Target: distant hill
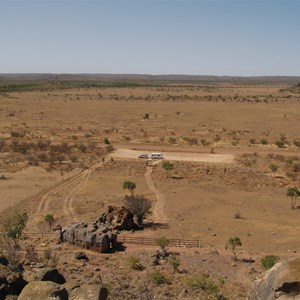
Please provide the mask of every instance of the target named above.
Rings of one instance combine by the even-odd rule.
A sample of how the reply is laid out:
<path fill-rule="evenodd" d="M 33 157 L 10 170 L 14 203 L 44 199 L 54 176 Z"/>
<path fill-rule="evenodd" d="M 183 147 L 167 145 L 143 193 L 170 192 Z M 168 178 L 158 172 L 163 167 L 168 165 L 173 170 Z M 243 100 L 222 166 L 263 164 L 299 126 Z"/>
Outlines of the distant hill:
<path fill-rule="evenodd" d="M 52 81 L 56 82 L 63 81 L 99 81 L 108 82 L 115 81 L 138 82 L 146 83 L 147 82 L 158 82 L 165 81 L 163 82 L 194 83 L 221 83 L 244 84 L 286 84 L 295 85 L 300 83 L 300 76 L 260 76 L 250 77 L 228 76 L 193 75 L 158 75 L 136 74 L 0 74 L 0 84 L 32 81 L 39 82 Z"/>

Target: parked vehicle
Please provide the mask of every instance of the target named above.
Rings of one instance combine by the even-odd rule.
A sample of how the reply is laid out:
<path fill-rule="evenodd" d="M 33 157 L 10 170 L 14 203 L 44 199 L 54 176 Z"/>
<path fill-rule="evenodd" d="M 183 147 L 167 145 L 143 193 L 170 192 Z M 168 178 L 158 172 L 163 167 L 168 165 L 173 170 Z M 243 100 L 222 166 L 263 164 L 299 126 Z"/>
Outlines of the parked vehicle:
<path fill-rule="evenodd" d="M 146 159 L 150 159 L 149 158 L 148 154 L 141 154 L 137 156 L 139 157 L 138 158 Z"/>
<path fill-rule="evenodd" d="M 163 153 L 152 153 L 151 155 L 151 159 L 164 159 L 163 155 L 161 154 Z"/>

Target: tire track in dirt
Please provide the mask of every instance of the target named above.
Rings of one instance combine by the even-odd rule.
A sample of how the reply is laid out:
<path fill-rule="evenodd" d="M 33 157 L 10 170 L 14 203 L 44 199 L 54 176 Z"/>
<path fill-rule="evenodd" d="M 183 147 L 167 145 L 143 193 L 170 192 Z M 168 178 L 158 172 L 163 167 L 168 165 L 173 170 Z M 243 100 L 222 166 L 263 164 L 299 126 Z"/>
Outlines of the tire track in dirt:
<path fill-rule="evenodd" d="M 164 215 L 165 202 L 165 198 L 162 192 L 161 192 L 156 188 L 151 175 L 152 173 L 152 168 L 151 166 L 147 166 L 147 169 L 145 175 L 146 181 L 150 190 L 156 195 L 157 200 L 156 205 L 153 211 L 153 218 L 154 222 L 163 224 L 166 223 L 167 223 L 167 219 L 165 213 Z"/>
<path fill-rule="evenodd" d="M 87 182 L 91 173 L 96 169 L 101 166 L 105 163 L 105 161 L 96 164 L 84 171 L 76 175 L 71 179 L 67 182 L 61 184 L 45 194 L 42 198 L 35 213 L 30 217 L 28 224 L 28 228 L 33 229 L 38 229 L 38 217 L 42 214 L 48 212 L 50 204 L 53 199 L 50 197 L 70 187 L 78 181 L 79 182 L 67 195 L 64 199 L 63 208 L 63 213 L 72 221 L 76 220 L 76 215 L 74 211 L 73 204 L 74 197 L 83 187 Z"/>

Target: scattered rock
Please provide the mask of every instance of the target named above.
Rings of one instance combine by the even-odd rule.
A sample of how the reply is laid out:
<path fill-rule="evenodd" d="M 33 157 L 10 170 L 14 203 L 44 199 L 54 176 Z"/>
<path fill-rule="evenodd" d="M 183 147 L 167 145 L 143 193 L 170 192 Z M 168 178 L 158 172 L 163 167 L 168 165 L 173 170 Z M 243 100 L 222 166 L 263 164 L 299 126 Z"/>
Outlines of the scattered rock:
<path fill-rule="evenodd" d="M 19 297 L 18 296 L 18 300 L 31 300 L 35 299 L 48 300 L 67 300 L 69 299 L 67 290 L 62 286 L 56 283 L 49 281 L 33 281 L 28 284 L 22 291 Z"/>
<path fill-rule="evenodd" d="M 44 268 L 45 266 L 45 264 L 43 263 L 36 263 L 32 264 L 33 267 L 38 268 Z"/>
<path fill-rule="evenodd" d="M 83 260 L 88 261 L 88 258 L 84 252 L 78 252 L 75 254 L 75 258 L 78 260 Z"/>
<path fill-rule="evenodd" d="M 244 258 L 240 261 L 247 263 L 253 263 L 256 261 L 252 258 Z"/>
<path fill-rule="evenodd" d="M 178 299 L 182 299 L 186 297 L 188 294 L 188 290 L 187 289 L 183 289 L 181 293 L 179 294 Z"/>
<path fill-rule="evenodd" d="M 26 269 L 23 274 L 24 279 L 28 282 L 35 281 L 49 281 L 60 284 L 64 284 L 66 281 L 63 275 L 59 273 L 59 271 L 55 268 L 33 268 L 29 269 Z"/>
<path fill-rule="evenodd" d="M 5 265 L 3 266 L 8 266 L 9 264 L 9 263 L 8 259 L 4 256 L 0 256 L 0 264 Z"/>

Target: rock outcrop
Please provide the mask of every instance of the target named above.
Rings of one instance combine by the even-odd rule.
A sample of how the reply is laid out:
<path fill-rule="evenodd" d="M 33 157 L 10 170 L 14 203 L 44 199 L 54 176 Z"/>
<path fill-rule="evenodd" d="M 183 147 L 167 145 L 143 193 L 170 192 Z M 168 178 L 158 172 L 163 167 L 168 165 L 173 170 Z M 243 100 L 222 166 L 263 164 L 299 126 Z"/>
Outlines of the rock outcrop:
<path fill-rule="evenodd" d="M 8 267 L 1 265 L 0 266 L 0 300 L 5 299 L 9 295 L 19 295 L 23 288 L 26 286 L 27 282 L 23 278 L 22 274 L 18 272 L 14 272 L 9 269 Z"/>
<path fill-rule="evenodd" d="M 66 281 L 63 275 L 59 273 L 59 271 L 55 268 L 31 268 L 29 269 L 25 269 L 25 270 L 23 274 L 24 279 L 28 282 L 35 281 L 50 281 L 59 284 L 64 284 Z"/>
<path fill-rule="evenodd" d="M 48 300 L 68 300 L 69 298 L 67 290 L 62 286 L 56 283 L 49 281 L 34 281 L 30 283 L 22 290 L 22 291 L 18 298 L 18 300 L 31 300 L 35 299 Z"/>
<path fill-rule="evenodd" d="M 74 244 L 83 248 L 89 249 L 103 253 L 108 252 L 117 245 L 117 234 L 113 233 L 111 229 L 98 223 L 87 224 L 73 223 L 67 227 L 62 230 L 62 241 L 67 243 Z"/>
<path fill-rule="evenodd" d="M 108 210 L 107 212 L 102 214 L 99 219 L 99 223 L 108 226 L 114 230 L 126 230 L 139 229 L 139 227 L 135 224 L 133 215 L 127 208 L 123 206 L 119 207 L 113 206 L 108 206 Z"/>
<path fill-rule="evenodd" d="M 269 270 L 262 279 L 256 281 L 254 286 L 247 300 L 254 300 L 293 299 L 300 299 L 300 257 L 289 259 L 289 260 L 278 263 Z"/>

